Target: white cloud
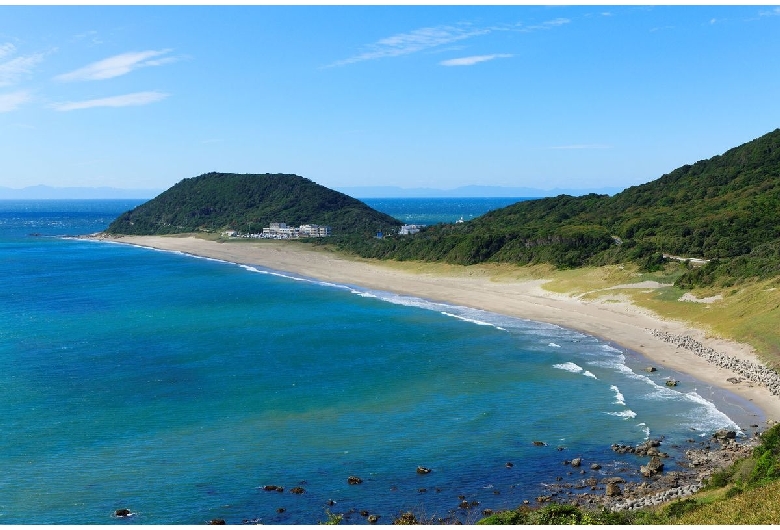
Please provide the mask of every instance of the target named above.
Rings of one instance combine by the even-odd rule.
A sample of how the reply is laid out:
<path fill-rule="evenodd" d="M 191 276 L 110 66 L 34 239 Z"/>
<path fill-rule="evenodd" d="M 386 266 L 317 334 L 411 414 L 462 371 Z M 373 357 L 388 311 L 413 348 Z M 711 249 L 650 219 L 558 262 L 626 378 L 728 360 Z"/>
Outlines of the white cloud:
<path fill-rule="evenodd" d="M 552 29 L 553 28 L 562 26 L 571 22 L 571 20 L 566 18 L 557 18 L 537 25 L 521 27 L 520 31 L 528 32 L 533 31 Z"/>
<path fill-rule="evenodd" d="M 759 14 L 760 17 L 773 16 L 780 16 L 780 7 L 775 7 L 773 10 L 769 11 L 761 11 Z"/>
<path fill-rule="evenodd" d="M 0 94 L 0 112 L 9 112 L 15 110 L 23 104 L 31 100 L 31 97 L 27 91 L 18 91 L 12 93 L 4 94 Z"/>
<path fill-rule="evenodd" d="M 168 94 L 156 91 L 146 91 L 112 97 L 88 100 L 79 102 L 69 102 L 51 105 L 53 109 L 60 111 L 68 111 L 99 107 L 114 107 L 137 106 L 150 104 L 164 99 L 170 95 Z"/>
<path fill-rule="evenodd" d="M 0 86 L 8 86 L 16 83 L 25 75 L 31 73 L 35 66 L 43 60 L 43 54 L 35 54 L 33 55 L 17 57 L 9 61 L 0 64 Z M 5 53 L 12 53 L 14 49 L 3 48 Z"/>
<path fill-rule="evenodd" d="M 149 60 L 163 55 L 170 53 L 170 49 L 156 51 L 152 50 L 140 52 L 131 52 L 113 56 L 91 64 L 71 72 L 57 76 L 53 79 L 65 82 L 76 81 L 99 80 L 107 79 L 124 75 L 138 68 L 149 66 L 156 66 L 175 61 L 174 57 L 168 57 L 163 59 Z"/>
<path fill-rule="evenodd" d="M 475 64 L 500 58 L 509 58 L 513 56 L 512 54 L 490 54 L 492 55 L 471 56 L 441 61 L 439 64 L 445 66 L 470 66 Z"/>
<path fill-rule="evenodd" d="M 368 50 L 352 57 L 332 63 L 328 67 L 342 66 L 359 62 L 389 57 L 395 57 L 419 52 L 484 34 L 490 33 L 490 29 L 477 29 L 466 26 L 441 26 L 417 29 L 408 33 L 399 34 L 382 39 L 373 44 L 367 46 Z"/>
<path fill-rule="evenodd" d="M 0 58 L 2 58 L 8 55 L 10 55 L 14 53 L 16 49 L 14 45 L 11 43 L 3 43 L 5 44 L 0 44 Z"/>

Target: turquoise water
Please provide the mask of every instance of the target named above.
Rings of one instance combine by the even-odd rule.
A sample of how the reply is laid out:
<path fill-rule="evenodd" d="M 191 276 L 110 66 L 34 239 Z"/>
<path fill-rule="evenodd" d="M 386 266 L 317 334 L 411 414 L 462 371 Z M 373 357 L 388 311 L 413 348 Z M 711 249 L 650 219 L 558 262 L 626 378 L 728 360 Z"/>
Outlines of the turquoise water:
<path fill-rule="evenodd" d="M 229 522 L 310 523 L 326 520 L 326 509 L 335 513 L 368 510 L 387 524 L 403 509 L 472 521 L 483 508 L 512 508 L 544 491 L 544 484 L 564 473 L 560 461 L 578 456 L 605 466 L 582 477 L 632 473 L 641 462 L 611 452 L 611 443 L 638 443 L 650 436 L 665 436 L 669 470 L 687 438 L 705 439 L 714 428 L 745 426 L 759 412 L 734 395 L 718 392 L 682 374 L 642 372 L 647 362 L 637 355 L 599 339 L 554 326 L 350 286 L 327 284 L 253 267 L 122 245 L 58 237 L 100 230 L 134 203 L 126 201 L 0 202 L 0 433 L 0 524 L 199 524 L 217 517 Z M 480 504 L 472 514 L 458 508 L 461 495 Z M 127 520 L 113 517 L 114 510 L 127 507 L 135 514 Z M 682 381 L 675 390 L 663 386 L 668 375 Z M 268 483 L 285 487 L 284 493 L 263 491 Z M 351 474 L 364 479 L 361 485 L 346 484 Z M 416 474 L 417 465 L 432 468 L 430 475 Z M 365 523 L 356 512 L 346 522 Z M 306 490 L 301 496 L 289 492 L 296 485 Z"/>
<path fill-rule="evenodd" d="M 476 198 L 385 198 L 363 199 L 361 200 L 373 208 L 388 214 L 407 224 L 416 224 L 431 225 L 439 223 L 453 223 L 461 219 L 468 221 L 489 211 L 504 207 L 521 201 L 528 200 L 527 198 L 487 197 L 478 197 Z"/>

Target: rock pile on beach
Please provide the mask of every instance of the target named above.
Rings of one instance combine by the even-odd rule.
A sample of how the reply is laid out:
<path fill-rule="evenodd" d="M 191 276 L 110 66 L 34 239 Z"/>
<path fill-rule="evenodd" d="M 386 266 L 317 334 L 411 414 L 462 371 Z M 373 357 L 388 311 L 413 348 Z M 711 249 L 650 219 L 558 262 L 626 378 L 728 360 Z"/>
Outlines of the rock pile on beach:
<path fill-rule="evenodd" d="M 679 462 L 683 468 L 665 473 L 660 459 L 669 456 L 660 450 L 661 440 L 648 440 L 636 446 L 612 443 L 612 450 L 619 454 L 628 454 L 645 457 L 650 457 L 650 461 L 634 473 L 635 478 L 605 475 L 601 473 L 585 477 L 574 483 L 558 482 L 546 485 L 549 494 L 536 499 L 538 503 L 557 501 L 586 506 L 602 506 L 615 511 L 644 509 L 689 496 L 699 491 L 714 471 L 727 467 L 737 460 L 749 456 L 758 441 L 757 436 L 737 442 L 735 432 L 723 429 L 712 434 L 711 439 L 698 441 L 688 440 L 692 444 L 684 453 L 684 461 Z"/>
<path fill-rule="evenodd" d="M 745 379 L 733 378 L 727 379 L 734 384 L 746 380 L 765 387 L 775 396 L 780 395 L 780 373 L 759 364 L 720 353 L 711 348 L 705 346 L 699 342 L 688 336 L 674 335 L 657 329 L 649 330 L 652 335 L 666 342 L 689 350 L 710 363 L 722 368 L 729 369 Z"/>

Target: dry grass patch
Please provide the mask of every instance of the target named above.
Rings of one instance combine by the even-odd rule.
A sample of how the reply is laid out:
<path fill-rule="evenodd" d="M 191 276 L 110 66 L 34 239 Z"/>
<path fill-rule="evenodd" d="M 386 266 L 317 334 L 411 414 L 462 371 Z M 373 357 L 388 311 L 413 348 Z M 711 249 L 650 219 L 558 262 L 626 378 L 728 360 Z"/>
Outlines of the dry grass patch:
<path fill-rule="evenodd" d="M 676 524 L 697 525 L 710 524 L 727 525 L 766 524 L 775 524 L 780 522 L 780 482 L 774 482 L 726 499 L 718 500 L 700 507 L 696 510 L 685 514 L 675 521 Z"/>

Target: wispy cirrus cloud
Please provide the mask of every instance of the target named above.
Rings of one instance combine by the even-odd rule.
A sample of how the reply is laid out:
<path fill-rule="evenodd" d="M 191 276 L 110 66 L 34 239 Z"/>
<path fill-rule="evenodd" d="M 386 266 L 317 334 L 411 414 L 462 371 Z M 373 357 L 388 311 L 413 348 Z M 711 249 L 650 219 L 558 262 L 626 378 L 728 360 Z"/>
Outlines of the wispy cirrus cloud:
<path fill-rule="evenodd" d="M 44 54 L 39 53 L 25 56 L 20 56 L 4 62 L 0 63 L 0 86 L 9 86 L 17 83 L 25 76 L 32 73 L 36 65 L 40 63 L 44 58 Z M 0 46 L 0 60 L 7 56 L 15 53 L 16 49 L 12 44 L 4 44 Z"/>
<path fill-rule="evenodd" d="M 775 7 L 774 9 L 767 11 L 763 11 L 759 12 L 759 16 L 761 17 L 776 16 L 780 16 L 780 7 Z"/>
<path fill-rule="evenodd" d="M 539 24 L 527 26 L 520 24 L 511 24 L 486 27 L 475 27 L 469 24 L 446 25 L 422 28 L 405 33 L 400 33 L 380 40 L 365 47 L 365 51 L 346 59 L 340 60 L 325 66 L 325 68 L 343 66 L 360 62 L 390 57 L 395 57 L 425 51 L 431 51 L 443 46 L 499 31 L 528 32 L 551 29 L 570 23 L 570 19 L 564 18 L 557 18 Z M 450 66 L 460 65 L 454 61 Z M 487 57 L 496 58 L 502 55 L 496 55 Z"/>
<path fill-rule="evenodd" d="M 6 94 L 0 94 L 0 112 L 9 112 L 15 110 L 22 105 L 28 102 L 32 99 L 30 95 L 27 91 L 19 91 Z"/>
<path fill-rule="evenodd" d="M 527 32 L 551 29 L 565 25 L 570 23 L 572 21 L 567 18 L 556 18 L 542 23 L 528 26 L 518 25 L 520 31 Z"/>
<path fill-rule="evenodd" d="M 167 98 L 169 94 L 157 91 L 147 91 L 123 95 L 89 100 L 77 102 L 70 102 L 54 104 L 51 107 L 56 110 L 61 111 L 68 111 L 99 107 L 120 107 L 145 105 L 157 102 Z"/>
<path fill-rule="evenodd" d="M 16 48 L 12 43 L 2 43 L 4 44 L 0 44 L 0 59 L 15 52 Z"/>
<path fill-rule="evenodd" d="M 441 46 L 478 36 L 487 34 L 491 32 L 491 28 L 474 28 L 468 25 L 460 25 L 458 26 L 442 26 L 422 28 L 406 33 L 397 34 L 380 40 L 375 43 L 368 45 L 363 53 L 332 63 L 326 67 L 343 66 L 365 61 L 389 57 L 395 57 L 432 49 Z"/>
<path fill-rule="evenodd" d="M 490 61 L 499 58 L 510 58 L 514 56 L 511 54 L 492 54 L 488 55 L 471 56 L 441 61 L 439 64 L 443 66 L 469 66 L 483 62 Z"/>
<path fill-rule="evenodd" d="M 113 56 L 90 64 L 77 70 L 56 76 L 54 80 L 65 82 L 82 81 L 103 80 L 125 75 L 136 69 L 151 66 L 157 66 L 177 61 L 175 57 L 160 57 L 170 53 L 170 49 L 156 51 L 152 50 L 140 52 L 130 52 Z"/>

